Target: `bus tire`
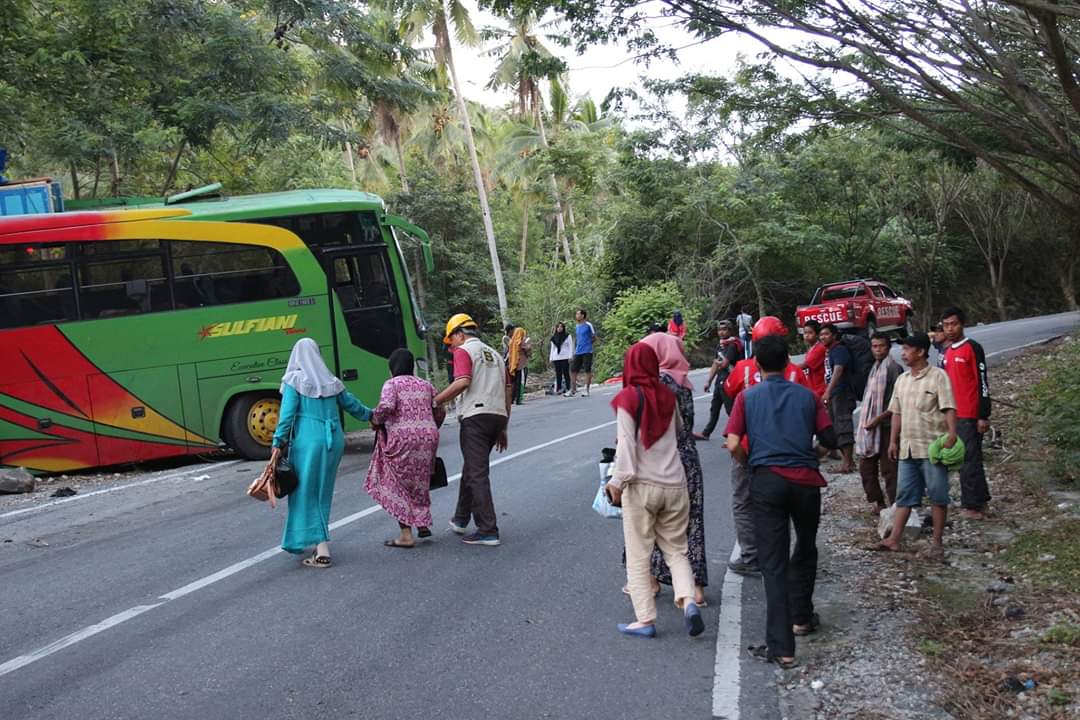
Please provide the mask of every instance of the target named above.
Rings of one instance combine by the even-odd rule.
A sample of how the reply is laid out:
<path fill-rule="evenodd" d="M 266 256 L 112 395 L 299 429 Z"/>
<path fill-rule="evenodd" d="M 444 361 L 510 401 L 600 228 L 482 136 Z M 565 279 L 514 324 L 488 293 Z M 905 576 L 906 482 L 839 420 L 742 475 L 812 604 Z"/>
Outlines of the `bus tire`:
<path fill-rule="evenodd" d="M 225 415 L 224 434 L 228 445 L 243 457 L 250 460 L 265 460 L 270 457 L 272 436 L 277 424 L 278 413 L 280 409 L 280 397 L 276 394 L 248 393 L 235 398 L 231 401 Z"/>

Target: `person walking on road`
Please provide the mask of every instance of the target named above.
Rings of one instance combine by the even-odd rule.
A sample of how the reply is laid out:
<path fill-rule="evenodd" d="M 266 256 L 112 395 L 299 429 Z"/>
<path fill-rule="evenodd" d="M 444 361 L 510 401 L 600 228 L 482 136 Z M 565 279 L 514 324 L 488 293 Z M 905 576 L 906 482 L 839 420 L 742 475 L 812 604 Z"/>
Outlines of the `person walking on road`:
<path fill-rule="evenodd" d="M 728 562 L 728 568 L 735 573 L 746 575 L 758 573 L 756 538 L 750 488 L 751 476 L 748 466 L 737 455 L 732 457 L 730 480 L 732 495 L 732 510 L 737 540 L 740 550 L 739 558 Z M 724 382 L 725 395 L 734 402 L 743 391 L 761 382 L 762 376 L 754 358 L 740 360 Z M 787 337 L 787 327 L 776 316 L 764 316 L 752 328 L 752 339 L 754 343 L 768 336 Z M 804 372 L 789 360 L 782 376 L 789 381 L 806 386 L 807 382 Z"/>
<path fill-rule="evenodd" d="M 801 367 L 805 371 L 810 387 L 819 399 L 823 396 L 827 387 L 825 377 L 826 349 L 819 339 L 821 324 L 815 320 L 809 320 L 803 326 L 803 337 L 807 347 Z"/>
<path fill-rule="evenodd" d="M 867 502 L 871 504 L 872 511 L 875 515 L 895 503 L 897 479 L 897 463 L 888 455 L 888 445 L 891 434 L 891 415 L 888 410 L 897 378 L 902 374 L 902 368 L 890 357 L 891 344 L 889 336 L 883 333 L 875 333 L 871 339 L 871 349 L 875 362 L 869 373 L 863 398 L 859 425 L 855 432 L 855 451 L 860 456 L 859 470 Z M 884 481 L 884 495 L 878 476 Z"/>
<path fill-rule="evenodd" d="M 571 388 L 568 396 L 576 395 L 578 387 L 578 378 L 581 373 L 586 374 L 584 397 L 589 397 L 593 376 L 593 362 L 594 344 L 596 337 L 595 329 L 587 319 L 587 311 L 580 307 L 575 314 L 576 322 L 574 356 L 571 371 Z"/>
<path fill-rule="evenodd" d="M 506 358 L 507 369 L 510 373 L 513 382 L 512 393 L 513 402 L 519 405 L 523 404 L 523 399 L 528 370 L 528 360 L 531 354 L 531 341 L 528 337 L 524 328 L 518 326 L 513 329 Z"/>
<path fill-rule="evenodd" d="M 693 387 L 688 378 L 690 365 L 685 356 L 682 342 L 670 334 L 659 333 L 646 336 L 640 341 L 652 348 L 658 357 L 661 383 L 675 394 L 677 411 L 681 420 L 677 435 L 677 447 L 686 477 L 686 484 L 689 497 L 689 514 L 687 532 L 687 554 L 694 576 L 694 601 L 700 608 L 705 605 L 704 588 L 708 586 L 708 574 L 705 545 L 704 500 L 704 483 L 700 458 L 691 432 L 694 422 L 694 408 Z M 658 547 L 653 550 L 651 562 L 652 574 L 661 584 L 672 585 L 672 574 Z"/>
<path fill-rule="evenodd" d="M 721 409 L 729 413 L 733 402 L 724 392 L 724 382 L 733 368 L 743 356 L 742 343 L 740 339 L 733 336 L 733 326 L 730 321 L 724 320 L 717 324 L 718 344 L 716 355 L 710 368 L 709 376 L 705 385 L 705 392 L 712 390 L 713 394 L 710 405 L 710 417 L 702 432 L 692 434 L 696 440 L 708 440 L 718 424 Z"/>
<path fill-rule="evenodd" d="M 956 404 L 957 434 L 964 444 L 965 452 L 964 462 L 960 470 L 961 502 L 961 514 L 970 519 L 982 519 L 986 517 L 991 497 L 984 466 L 982 449 L 983 437 L 990 427 L 991 404 L 986 357 L 980 344 L 966 336 L 964 330 L 966 319 L 964 311 L 957 307 L 948 307 L 942 314 L 942 324 L 948 348 L 944 355 L 944 369 L 950 379 Z"/>
<path fill-rule="evenodd" d="M 672 335 L 680 340 L 685 341 L 685 337 L 687 328 L 681 311 L 676 311 L 668 322 L 666 330 L 668 334 Z"/>
<path fill-rule="evenodd" d="M 417 526 L 419 538 L 431 537 L 431 520 L 429 486 L 439 442 L 439 429 L 433 411 L 433 402 L 437 392 L 430 383 L 414 375 L 415 358 L 409 350 L 402 348 L 391 353 L 389 360 L 392 377 L 384 383 L 378 404 L 372 414 L 372 423 L 376 428 L 376 443 L 363 489 L 399 523 L 400 537 L 384 542 L 387 547 L 412 548 L 416 544 L 411 529 Z"/>
<path fill-rule="evenodd" d="M 742 341 L 744 350 L 744 359 L 749 359 L 753 356 L 752 347 L 752 332 L 754 324 L 753 318 L 744 306 L 736 318 L 737 325 L 739 336 Z"/>
<path fill-rule="evenodd" d="M 502 452 L 508 445 L 507 429 L 511 407 L 511 381 L 504 362 L 497 352 L 480 340 L 478 326 L 468 314 L 458 313 L 448 321 L 443 342 L 454 348 L 455 381 L 436 396 L 435 403 L 442 406 L 459 396 L 459 433 L 463 462 L 457 506 L 449 528 L 463 537 L 462 542 L 472 545 L 499 546 L 500 537 L 490 484 L 490 454 L 493 447 Z M 475 521 L 476 531 L 467 535 L 470 520 Z"/>
<path fill-rule="evenodd" d="M 841 466 L 834 471 L 842 474 L 852 472 L 854 468 L 853 452 L 854 440 L 853 416 L 856 404 L 856 397 L 848 376 L 854 372 L 854 360 L 850 352 L 841 340 L 839 330 L 831 323 L 823 324 L 820 331 L 821 341 L 826 350 L 825 379 L 827 384 L 822 400 L 828 409 L 837 438 L 837 442 L 842 456 Z"/>
<path fill-rule="evenodd" d="M 683 609 L 686 628 L 692 637 L 704 632 L 704 622 L 694 599 L 694 577 L 687 555 L 687 534 L 690 500 L 687 490 L 685 472 L 678 453 L 677 433 L 681 430 L 675 395 L 660 382 L 659 360 L 653 349 L 641 341 L 632 345 L 624 355 L 623 388 L 612 402 L 617 422 L 617 447 L 612 477 L 605 487 L 613 504 L 622 506 L 627 570 L 627 585 L 637 621 L 631 623 L 620 623 L 617 628 L 624 634 L 642 637 L 655 637 L 656 604 L 650 564 L 654 546 L 659 547 L 671 572 L 676 606 Z"/>
<path fill-rule="evenodd" d="M 947 466 L 930 461 L 930 447 L 945 434 L 944 447 L 950 449 L 957 443 L 957 418 L 951 383 L 945 371 L 928 364 L 930 340 L 927 334 L 918 332 L 903 340 L 902 359 L 909 369 L 896 382 L 889 408 L 892 418 L 889 452 L 891 458 L 899 461 L 899 484 L 896 502 L 897 507 L 891 533 L 884 541 L 870 547 L 875 550 L 897 551 L 901 549 L 904 529 L 913 507 L 918 507 L 925 492 L 931 501 L 933 529 L 932 544 L 923 556 L 932 560 L 944 560 L 943 536 L 950 499 Z"/>
<path fill-rule="evenodd" d="M 785 379 L 784 371 L 790 362 L 786 340 L 774 335 L 754 341 L 755 358 L 764 380 L 738 396 L 726 429 L 728 451 L 749 467 L 752 475 L 751 492 L 757 552 L 766 594 L 766 645 L 750 647 L 752 657 L 775 663 L 782 669 L 795 668 L 795 636 L 813 633 L 821 622 L 812 608 L 818 557 L 816 538 L 821 508 L 821 488 L 827 485 L 818 468 L 819 458 L 835 441 L 829 416 L 811 390 Z M 795 549 L 791 552 L 790 529 L 793 525 L 796 536 Z M 815 448 L 815 435 L 822 447 Z"/>
<path fill-rule="evenodd" d="M 302 561 L 304 565 L 317 568 L 331 567 L 329 544 L 329 519 L 338 466 L 344 452 L 344 436 L 339 414 L 342 409 L 360 421 L 370 420 L 372 411 L 357 399 L 327 367 L 314 340 L 304 337 L 293 346 L 280 387 L 282 398 L 277 426 L 272 441 L 273 451 L 263 475 L 272 476 L 286 445 L 289 460 L 298 475 L 298 486 L 288 497 L 288 511 L 281 546 L 288 553 L 301 554 L 314 545 L 314 552 Z"/>
<path fill-rule="evenodd" d="M 573 341 L 566 329 L 565 323 L 560 322 L 555 325 L 550 341 L 549 359 L 554 367 L 556 377 L 555 390 L 556 394 L 568 393 L 571 387 L 570 368 L 570 361 L 573 356 Z"/>

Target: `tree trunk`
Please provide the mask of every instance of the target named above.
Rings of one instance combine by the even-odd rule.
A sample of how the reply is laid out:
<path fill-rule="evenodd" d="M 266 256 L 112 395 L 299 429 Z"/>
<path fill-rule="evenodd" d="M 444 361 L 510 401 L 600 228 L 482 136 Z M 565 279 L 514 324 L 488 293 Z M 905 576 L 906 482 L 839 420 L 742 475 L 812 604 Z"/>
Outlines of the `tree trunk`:
<path fill-rule="evenodd" d="M 457 106 L 465 131 L 465 135 L 482 214 L 483 223 L 493 269 L 502 324 L 509 324 L 508 306 L 499 257 L 486 190 L 473 136 L 471 123 L 463 94 L 463 89 L 458 78 L 452 51 L 451 41 L 445 20 L 441 24 L 441 31 L 446 34 L 442 39 L 446 49 L 446 61 L 451 75 Z"/>
<path fill-rule="evenodd" d="M 165 182 L 163 185 L 161 193 L 164 196 L 172 186 L 178 170 L 178 166 L 186 146 L 186 137 L 180 143 L 175 157 Z"/>
<path fill-rule="evenodd" d="M 1003 268 L 996 266 L 992 261 L 988 263 L 990 275 L 991 287 L 996 308 L 999 320 L 1003 322 L 1007 320 L 1005 301 L 1004 273 Z"/>
<path fill-rule="evenodd" d="M 572 205 L 569 199 L 566 202 L 567 219 L 569 223 L 571 236 L 573 241 L 574 252 L 579 258 L 581 255 L 581 247 L 579 238 L 576 232 L 576 223 Z"/>
<path fill-rule="evenodd" d="M 571 250 L 567 239 L 563 211 L 563 206 L 557 181 L 553 172 L 548 178 L 556 208 L 556 214 L 557 238 L 561 238 L 566 262 L 570 264 L 572 260 Z M 545 149 L 549 147 L 539 103 L 535 107 L 535 113 L 542 145 Z"/>
<path fill-rule="evenodd" d="M 529 215 L 529 197 L 526 195 L 523 202 L 522 217 L 523 215 L 522 226 L 522 234 L 520 255 L 519 262 L 519 274 L 523 275 L 526 267 Z"/>
<path fill-rule="evenodd" d="M 70 171 L 72 183 L 72 191 L 73 199 L 77 200 L 80 199 L 80 187 L 78 177 L 76 162 L 70 162 Z"/>
<path fill-rule="evenodd" d="M 101 158 L 99 154 L 95 162 L 94 176 L 91 197 L 96 200 L 101 174 Z"/>
<path fill-rule="evenodd" d="M 406 172 L 406 167 L 405 158 L 401 142 L 400 130 L 394 131 L 394 141 L 397 157 L 400 181 L 404 193 L 410 193 L 410 188 Z"/>
<path fill-rule="evenodd" d="M 346 140 L 344 150 L 346 163 L 349 170 L 353 187 L 356 188 L 358 182 L 352 145 L 351 141 Z"/>
<path fill-rule="evenodd" d="M 1075 282 L 1075 262 L 1070 260 L 1064 263 L 1058 263 L 1058 274 L 1059 284 L 1062 291 L 1067 310 L 1072 311 L 1080 310 L 1080 304 L 1078 306 Z"/>
<path fill-rule="evenodd" d="M 110 193 L 111 197 L 118 197 L 120 194 L 120 171 L 116 149 L 112 147 L 111 154 L 111 161 L 110 165 L 111 179 Z"/>

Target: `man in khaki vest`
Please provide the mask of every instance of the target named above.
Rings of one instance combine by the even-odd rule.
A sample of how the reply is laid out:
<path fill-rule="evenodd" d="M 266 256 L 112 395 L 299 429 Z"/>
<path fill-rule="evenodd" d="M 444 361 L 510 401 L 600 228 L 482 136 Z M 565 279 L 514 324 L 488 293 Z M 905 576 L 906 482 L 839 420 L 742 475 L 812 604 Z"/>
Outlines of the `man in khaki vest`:
<path fill-rule="evenodd" d="M 508 445 L 507 430 L 512 397 L 511 380 L 502 357 L 478 338 L 478 325 L 467 314 L 457 313 L 447 323 L 444 343 L 453 348 L 455 381 L 435 397 L 436 404 L 445 404 L 459 396 L 459 434 L 463 465 L 456 511 L 450 525 L 452 531 L 463 536 L 465 544 L 492 546 L 500 545 L 499 531 L 490 486 L 490 453 L 493 447 L 502 452 Z M 466 535 L 470 519 L 475 522 L 476 532 Z"/>

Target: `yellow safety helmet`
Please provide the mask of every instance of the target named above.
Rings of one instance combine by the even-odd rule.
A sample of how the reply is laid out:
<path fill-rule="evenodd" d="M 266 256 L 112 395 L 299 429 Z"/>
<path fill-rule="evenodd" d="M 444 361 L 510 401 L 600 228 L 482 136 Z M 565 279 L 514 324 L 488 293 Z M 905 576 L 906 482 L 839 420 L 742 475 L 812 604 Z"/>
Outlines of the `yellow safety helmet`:
<path fill-rule="evenodd" d="M 457 313 L 450 318 L 447 323 L 443 343 L 449 345 L 450 343 L 450 336 L 459 329 L 465 327 L 478 328 L 477 324 L 468 314 L 462 313 Z"/>

